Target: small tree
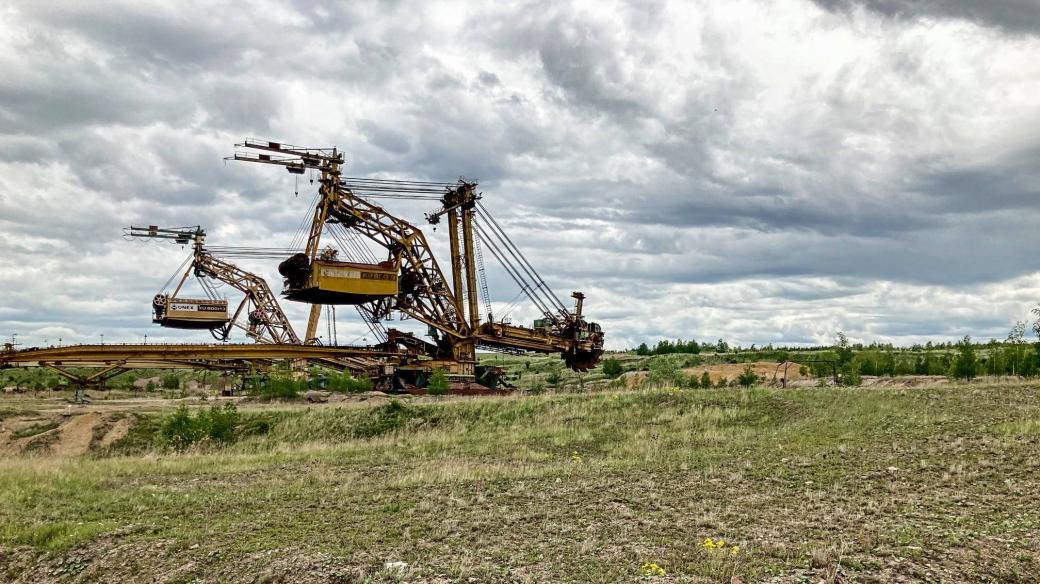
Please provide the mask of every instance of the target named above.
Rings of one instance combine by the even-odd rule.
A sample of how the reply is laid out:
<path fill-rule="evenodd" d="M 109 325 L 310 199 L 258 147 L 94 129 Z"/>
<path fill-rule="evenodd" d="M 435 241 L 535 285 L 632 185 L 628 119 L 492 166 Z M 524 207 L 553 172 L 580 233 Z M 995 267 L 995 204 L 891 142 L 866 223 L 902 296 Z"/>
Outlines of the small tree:
<path fill-rule="evenodd" d="M 840 368 L 852 361 L 853 353 L 850 343 L 844 332 L 839 331 L 837 334 L 837 343 L 836 350 L 838 358 L 838 364 Z"/>
<path fill-rule="evenodd" d="M 433 371 L 427 383 L 426 392 L 431 395 L 443 395 L 448 393 L 450 386 L 447 376 L 443 369 L 437 368 L 433 370 Z"/>
<path fill-rule="evenodd" d="M 729 386 L 729 383 L 726 377 L 723 376 L 718 379 L 716 386 L 718 388 L 725 388 Z"/>
<path fill-rule="evenodd" d="M 958 354 L 952 366 L 952 375 L 955 379 L 970 380 L 977 376 L 978 362 L 975 354 L 974 347 L 969 336 L 965 336 L 962 341 L 958 344 Z"/>
<path fill-rule="evenodd" d="M 744 387 L 749 388 L 758 382 L 758 377 L 755 373 L 751 364 L 748 363 L 738 378 L 738 383 Z"/>
<path fill-rule="evenodd" d="M 687 386 L 692 389 L 696 389 L 701 386 L 699 377 L 694 373 L 688 378 L 687 382 Z"/>
<path fill-rule="evenodd" d="M 708 371 L 704 371 L 701 376 L 700 383 L 701 388 L 712 388 L 712 382 Z"/>
<path fill-rule="evenodd" d="M 605 375 L 613 378 L 619 376 L 623 370 L 621 363 L 618 359 L 612 357 L 604 360 L 602 368 Z"/>
<path fill-rule="evenodd" d="M 1025 331 L 1027 324 L 1025 321 L 1017 321 L 1010 331 L 1006 341 L 1010 343 L 1019 344 L 1024 342 L 1025 335 Z"/>
<path fill-rule="evenodd" d="M 145 387 L 146 391 L 150 392 L 154 392 L 156 389 L 156 385 L 154 381 L 154 380 L 149 379 Z"/>
<path fill-rule="evenodd" d="M 650 349 L 644 341 L 636 349 L 636 354 L 640 356 L 648 356 L 650 353 Z"/>

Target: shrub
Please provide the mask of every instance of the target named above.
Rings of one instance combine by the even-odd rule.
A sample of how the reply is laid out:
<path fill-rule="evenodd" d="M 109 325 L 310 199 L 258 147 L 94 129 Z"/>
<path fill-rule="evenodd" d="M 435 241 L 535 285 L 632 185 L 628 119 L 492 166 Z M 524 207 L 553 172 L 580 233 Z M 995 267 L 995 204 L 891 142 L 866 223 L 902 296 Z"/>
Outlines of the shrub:
<path fill-rule="evenodd" d="M 164 418 L 161 423 L 158 435 L 158 440 L 161 446 L 172 448 L 179 451 L 185 449 L 202 438 L 201 428 L 196 424 L 195 419 L 186 406 L 181 405 L 174 413 Z"/>
<path fill-rule="evenodd" d="M 180 380 L 178 376 L 172 372 L 161 377 L 161 387 L 164 389 L 180 389 Z"/>
<path fill-rule="evenodd" d="M 214 406 L 207 410 L 200 410 L 195 417 L 200 420 L 200 424 L 205 430 L 206 437 L 211 440 L 222 443 L 230 443 L 234 441 L 239 416 L 236 407 L 232 404 L 227 404 L 223 407 Z"/>
<path fill-rule="evenodd" d="M 154 380 L 149 380 L 145 386 L 145 390 L 149 392 L 154 392 L 157 388 L 155 383 Z"/>
<path fill-rule="evenodd" d="M 332 391 L 348 393 L 357 393 L 371 390 L 373 386 L 371 379 L 365 378 L 356 378 L 347 373 L 334 373 L 326 377 L 326 389 Z"/>
<path fill-rule="evenodd" d="M 432 373 L 427 383 L 426 392 L 431 395 L 443 395 L 448 393 L 450 386 L 446 373 L 442 368 L 435 368 Z"/>
<path fill-rule="evenodd" d="M 838 382 L 841 386 L 850 387 L 856 387 L 862 385 L 862 378 L 857 367 L 853 363 L 849 362 L 842 366 L 839 375 Z"/>
<path fill-rule="evenodd" d="M 623 370 L 621 363 L 618 359 L 612 357 L 605 360 L 602 365 L 603 373 L 611 378 L 619 376 Z"/>
<path fill-rule="evenodd" d="M 300 380 L 295 380 L 283 377 L 272 377 L 267 379 L 259 378 L 254 378 L 249 381 L 249 392 L 263 400 L 282 399 L 292 399 L 298 397 L 300 392 L 306 390 L 306 381 Z"/>
<path fill-rule="evenodd" d="M 704 371 L 701 376 L 700 382 L 700 386 L 704 388 L 712 388 L 712 383 L 708 371 Z"/>
<path fill-rule="evenodd" d="M 650 386 L 675 385 L 681 385 L 683 376 L 675 361 L 666 356 L 660 356 L 651 359 L 649 366 L 650 373 L 647 377 L 647 384 Z"/>
<path fill-rule="evenodd" d="M 233 404 L 227 404 L 223 407 L 215 406 L 208 409 L 201 409 L 193 415 L 187 407 L 182 405 L 172 414 L 163 418 L 159 428 L 157 439 L 161 447 L 182 451 L 194 444 L 207 441 L 226 444 L 235 441 L 239 417 L 237 410 Z"/>
<path fill-rule="evenodd" d="M 746 388 L 749 388 L 757 382 L 758 378 L 753 369 L 751 364 L 747 364 L 737 380 L 739 384 Z"/>
<path fill-rule="evenodd" d="M 563 375 L 561 370 L 559 366 L 554 366 L 552 370 L 551 370 L 546 377 L 546 382 L 554 388 L 558 388 L 563 380 Z"/>

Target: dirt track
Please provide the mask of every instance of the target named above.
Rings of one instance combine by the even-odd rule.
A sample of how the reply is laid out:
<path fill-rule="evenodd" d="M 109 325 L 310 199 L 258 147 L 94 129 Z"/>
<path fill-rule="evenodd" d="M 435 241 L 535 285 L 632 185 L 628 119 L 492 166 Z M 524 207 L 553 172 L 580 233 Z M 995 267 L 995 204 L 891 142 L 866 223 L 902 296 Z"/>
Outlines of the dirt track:
<path fill-rule="evenodd" d="M 93 412 L 70 413 L 49 413 L 10 417 L 0 422 L 0 453 L 10 455 L 31 452 L 56 456 L 78 456 L 86 453 L 96 441 L 99 446 L 108 446 L 128 433 L 130 420 L 118 414 Z"/>

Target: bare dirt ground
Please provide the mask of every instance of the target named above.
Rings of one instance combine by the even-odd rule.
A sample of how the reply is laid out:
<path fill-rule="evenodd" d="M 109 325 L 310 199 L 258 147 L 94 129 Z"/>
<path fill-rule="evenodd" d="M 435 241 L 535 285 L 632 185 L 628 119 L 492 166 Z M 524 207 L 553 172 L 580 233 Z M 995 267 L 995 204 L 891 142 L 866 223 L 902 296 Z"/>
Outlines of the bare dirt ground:
<path fill-rule="evenodd" d="M 130 419 L 105 412 L 48 412 L 26 416 L 13 416 L 0 421 L 0 455 L 16 455 L 30 453 L 63 457 L 83 455 L 91 449 L 92 444 L 110 445 L 127 434 L 131 423 Z M 33 428 L 41 431 L 32 432 Z"/>

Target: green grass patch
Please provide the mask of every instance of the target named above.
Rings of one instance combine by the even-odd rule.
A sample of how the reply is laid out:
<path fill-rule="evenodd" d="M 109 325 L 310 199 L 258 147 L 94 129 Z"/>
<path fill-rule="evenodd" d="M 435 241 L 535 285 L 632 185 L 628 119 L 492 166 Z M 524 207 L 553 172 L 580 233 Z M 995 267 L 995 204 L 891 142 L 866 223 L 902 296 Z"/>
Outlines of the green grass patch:
<path fill-rule="evenodd" d="M 104 522 L 58 521 L 44 521 L 21 524 L 6 524 L 0 527 L 0 539 L 19 545 L 28 545 L 51 550 L 68 548 L 89 541 L 111 527 Z"/>
<path fill-rule="evenodd" d="M 1035 419 L 1030 419 L 1016 420 L 1002 423 L 998 426 L 998 430 L 1002 433 L 1006 435 L 1028 437 L 1040 437 L 1040 418 Z"/>
<path fill-rule="evenodd" d="M 47 432 L 56 428 L 60 425 L 60 422 L 56 420 L 52 420 L 32 425 L 12 432 L 11 437 L 14 439 L 21 439 L 26 438 Z"/>

